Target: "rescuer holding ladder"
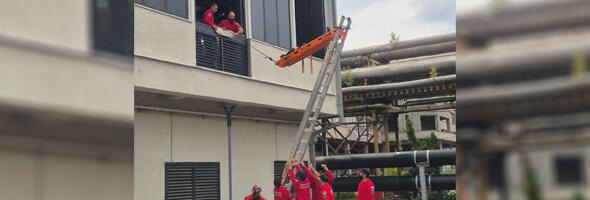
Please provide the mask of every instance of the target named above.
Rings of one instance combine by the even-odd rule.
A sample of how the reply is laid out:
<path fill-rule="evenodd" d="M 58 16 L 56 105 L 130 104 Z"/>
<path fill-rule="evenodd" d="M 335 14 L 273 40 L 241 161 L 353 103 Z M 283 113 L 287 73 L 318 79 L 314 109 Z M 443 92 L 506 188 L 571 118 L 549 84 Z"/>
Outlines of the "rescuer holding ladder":
<path fill-rule="evenodd" d="M 295 186 L 296 196 L 297 200 L 311 200 L 311 187 L 309 179 L 307 179 L 307 176 L 305 172 L 301 170 L 301 168 L 297 165 L 295 160 L 293 159 L 289 165 L 289 171 L 291 183 L 292 181 Z M 295 165 L 295 166 L 297 170 L 296 176 L 294 176 L 291 166 L 291 165 Z"/>
<path fill-rule="evenodd" d="M 274 190 L 274 194 L 275 200 L 292 200 L 292 197 L 289 190 L 286 189 L 282 186 L 284 186 L 284 182 L 286 178 L 286 174 L 281 177 L 276 177 L 274 181 L 275 188 Z M 285 169 L 287 169 L 289 165 L 286 162 L 285 167 Z"/>
<path fill-rule="evenodd" d="M 362 178 L 362 179 L 359 184 L 358 189 L 357 196 L 357 200 L 374 200 L 374 192 L 375 190 L 374 185 L 370 179 L 368 177 L 370 174 L 370 170 L 366 168 L 361 168 L 358 173 Z"/>
<path fill-rule="evenodd" d="M 309 169 L 303 165 L 303 162 L 301 163 L 304 167 L 304 169 L 309 176 L 312 177 L 310 180 L 312 191 L 312 199 L 315 200 L 319 200 L 321 197 L 321 192 L 320 194 L 321 186 L 320 180 L 321 178 L 322 173 L 321 175 L 318 171 L 317 172 L 311 163 L 308 163 L 308 165 Z M 325 164 L 321 165 L 324 170 L 324 174 L 328 175 L 329 180 L 328 178 L 327 184 L 333 185 L 332 184 L 334 180 L 334 177 L 330 170 L 329 170 Z"/>

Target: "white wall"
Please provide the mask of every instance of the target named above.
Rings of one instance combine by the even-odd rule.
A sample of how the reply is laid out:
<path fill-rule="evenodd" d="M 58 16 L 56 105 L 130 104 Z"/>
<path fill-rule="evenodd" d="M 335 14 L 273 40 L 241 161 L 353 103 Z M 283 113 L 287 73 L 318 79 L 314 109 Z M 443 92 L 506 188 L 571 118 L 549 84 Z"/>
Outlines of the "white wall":
<path fill-rule="evenodd" d="M 0 84 L 0 105 L 11 107 L 39 108 L 45 110 L 51 110 L 98 118 L 132 123 L 133 117 L 133 66 L 113 59 L 100 58 L 81 53 L 76 53 L 42 45 L 36 45 L 21 41 L 10 41 L 0 38 L 0 74 L 3 84 Z"/>
<path fill-rule="evenodd" d="M 244 105 L 253 105 L 259 107 L 267 107 L 275 109 L 296 110 L 304 110 L 308 103 L 310 92 L 301 88 L 287 87 L 262 81 L 247 77 L 232 75 L 208 69 L 192 68 L 172 63 L 168 63 L 140 57 L 135 57 L 135 83 L 136 89 L 140 87 L 145 90 L 156 90 L 179 94 L 188 97 L 200 99 L 229 102 Z M 328 95 L 325 100 L 322 110 L 323 113 L 336 114 L 336 99 L 334 95 Z"/>
<path fill-rule="evenodd" d="M 84 144 L 65 141 L 51 141 L 35 138 L 17 137 L 0 134 L 0 183 L 0 199 L 37 200 L 77 200 L 81 199 L 94 200 L 110 199 L 117 200 L 128 200 L 133 199 L 133 168 L 132 147 L 126 148 Z"/>
<path fill-rule="evenodd" d="M 33 41 L 65 48 L 88 52 L 90 44 L 89 21 L 90 21 L 89 0 L 61 0 L 59 1 L 0 1 L 0 36 L 6 36 Z"/>
<path fill-rule="evenodd" d="M 135 4 L 134 9 L 134 47 L 135 55 L 138 55 L 186 65 L 196 66 L 196 38 L 195 25 L 192 19 L 194 14 L 193 1 L 189 1 L 189 20 L 179 18 Z"/>
<path fill-rule="evenodd" d="M 508 186 L 506 187 L 509 191 L 509 195 L 515 199 L 525 199 L 521 189 L 524 185 L 524 177 L 522 171 L 524 167 L 524 160 L 529 159 L 536 173 L 541 190 L 545 199 L 570 199 L 578 188 L 586 197 L 590 196 L 590 188 L 588 184 L 590 181 L 589 171 L 590 173 L 590 149 L 587 145 L 577 146 L 572 146 L 554 145 L 552 146 L 544 146 L 543 149 L 536 148 L 532 149 L 526 149 L 509 153 L 506 155 L 505 168 L 505 179 Z M 586 184 L 576 185 L 561 185 L 557 183 L 556 176 L 556 170 L 554 164 L 554 159 L 558 156 L 579 156 L 582 160 L 582 172 L 585 176 L 583 180 Z"/>
<path fill-rule="evenodd" d="M 175 113 L 142 110 L 135 113 L 135 199 L 148 200 L 160 200 L 164 198 L 164 162 L 220 162 L 221 178 L 221 199 L 227 199 L 229 186 L 226 118 L 208 117 Z M 291 144 L 296 132 L 297 124 L 287 124 L 271 122 L 244 120 L 233 120 L 232 133 L 232 145 L 233 199 L 242 199 L 249 193 L 252 185 L 259 184 L 263 189 L 262 195 L 267 198 L 272 198 L 273 164 L 274 160 L 285 160 L 288 155 Z"/>

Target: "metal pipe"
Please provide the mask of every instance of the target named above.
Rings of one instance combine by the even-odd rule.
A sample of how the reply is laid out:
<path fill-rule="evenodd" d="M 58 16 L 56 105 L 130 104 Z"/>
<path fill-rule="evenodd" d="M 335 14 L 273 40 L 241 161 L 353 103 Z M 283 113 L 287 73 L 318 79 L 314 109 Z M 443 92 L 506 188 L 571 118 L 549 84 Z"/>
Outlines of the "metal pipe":
<path fill-rule="evenodd" d="M 503 9 L 493 9 L 484 11 L 482 10 L 468 14 L 464 14 L 457 17 L 457 25 L 465 28 L 458 29 L 457 35 L 460 39 L 474 41 L 480 43 L 495 38 L 504 37 L 512 35 L 522 35 L 526 33 L 542 32 L 547 30 L 562 29 L 587 26 L 590 18 L 590 2 L 583 0 L 563 0 L 559 1 L 546 1 L 546 3 L 541 3 L 529 6 L 514 6 Z"/>
<path fill-rule="evenodd" d="M 390 105 L 382 104 L 373 104 L 371 105 L 367 105 L 351 106 L 344 108 L 344 111 L 349 112 L 360 110 L 380 109 L 393 109 L 394 107 Z"/>
<path fill-rule="evenodd" d="M 427 190 L 426 178 L 425 171 L 425 167 L 427 166 L 419 166 L 419 183 L 421 195 L 421 199 L 428 199 Z"/>
<path fill-rule="evenodd" d="M 456 75 L 445 75 L 447 76 L 442 76 L 434 78 L 423 79 L 403 82 L 392 83 L 375 85 L 361 86 L 356 86 L 343 88 L 342 91 L 344 94 L 355 93 L 369 92 L 385 90 L 390 90 L 403 89 L 413 87 L 426 86 L 430 85 L 441 84 L 451 82 L 456 82 Z"/>
<path fill-rule="evenodd" d="M 448 53 L 434 56 L 421 57 L 398 61 L 391 63 L 374 67 L 360 68 L 353 69 L 343 73 L 359 79 L 362 78 L 389 78 L 402 77 L 413 74 L 423 74 L 427 77 L 434 66 L 437 71 L 449 71 L 453 73 L 455 72 L 456 61 L 456 57 L 455 53 Z"/>
<path fill-rule="evenodd" d="M 418 176 L 376 176 L 374 177 L 370 177 L 370 180 L 374 183 L 376 191 L 417 191 L 419 187 L 420 183 Z M 431 175 L 426 177 L 427 179 L 426 183 L 431 190 L 453 190 L 456 188 L 455 183 L 456 175 Z M 333 188 L 334 192 L 353 192 L 357 191 L 359 183 L 361 179 L 360 177 L 342 177 L 334 179 Z"/>
<path fill-rule="evenodd" d="M 453 42 L 448 42 L 421 46 L 402 49 L 388 51 L 370 54 L 368 57 L 380 61 L 386 60 L 385 61 L 415 57 L 431 55 L 454 52 L 456 48 L 456 41 L 451 41 Z M 344 66 L 361 66 L 366 64 L 365 58 L 366 56 L 353 56 L 355 57 L 342 58 L 341 63 Z"/>
<path fill-rule="evenodd" d="M 395 108 L 388 110 L 384 111 L 384 113 L 403 113 L 414 112 L 425 111 L 440 110 L 456 108 L 456 104 L 445 104 L 443 105 L 431 105 L 419 106 L 415 106 L 404 108 Z"/>
<path fill-rule="evenodd" d="M 444 150 L 412 151 L 384 153 L 360 154 L 348 155 L 324 156 L 315 158 L 317 165 L 326 164 L 331 169 L 345 169 L 368 168 L 379 168 L 402 167 L 413 167 L 417 166 L 416 163 L 424 162 L 428 162 L 430 166 L 455 165 L 455 159 L 456 149 L 446 149 Z"/>
<path fill-rule="evenodd" d="M 403 103 L 404 106 L 410 106 L 421 105 L 437 103 L 445 102 L 456 101 L 456 97 L 454 96 L 445 96 L 441 97 L 433 97 L 429 98 L 413 99 L 408 100 Z"/>
<path fill-rule="evenodd" d="M 508 48 L 510 47 L 490 49 L 463 56 L 457 62 L 456 72 L 461 74 L 461 85 L 464 86 L 476 85 L 482 83 L 492 83 L 529 80 L 571 74 L 571 64 L 576 55 L 586 58 L 590 57 L 590 40 L 579 39 L 579 40 L 556 41 L 536 44 L 526 48 Z M 582 38 L 581 35 L 575 38 Z"/>
<path fill-rule="evenodd" d="M 449 34 L 444 34 L 413 39 L 409 40 L 400 41 L 394 44 L 389 43 L 373 46 L 356 49 L 345 51 L 343 51 L 341 57 L 344 58 L 356 56 L 365 56 L 374 53 L 401 49 L 414 47 L 427 45 L 448 42 L 455 41 L 456 39 L 455 33 L 447 33 Z"/>
<path fill-rule="evenodd" d="M 229 186 L 229 200 L 233 199 L 232 198 L 232 156 L 231 145 L 232 147 L 231 140 L 231 135 L 232 117 L 232 113 L 236 106 L 234 105 L 225 105 L 223 107 L 226 113 L 227 121 L 227 125 L 228 133 L 227 131 L 228 141 L 228 156 Z"/>
<path fill-rule="evenodd" d="M 557 97 L 564 94 L 571 93 L 583 93 L 589 90 L 590 86 L 590 77 L 586 77 L 578 79 L 573 78 L 570 76 L 561 76 L 555 78 L 515 83 L 511 84 L 495 85 L 481 86 L 462 88 L 459 92 L 461 96 L 461 104 L 466 106 L 479 105 L 484 105 L 493 102 L 511 102 L 527 99 L 536 99 L 546 97 L 549 95 Z"/>

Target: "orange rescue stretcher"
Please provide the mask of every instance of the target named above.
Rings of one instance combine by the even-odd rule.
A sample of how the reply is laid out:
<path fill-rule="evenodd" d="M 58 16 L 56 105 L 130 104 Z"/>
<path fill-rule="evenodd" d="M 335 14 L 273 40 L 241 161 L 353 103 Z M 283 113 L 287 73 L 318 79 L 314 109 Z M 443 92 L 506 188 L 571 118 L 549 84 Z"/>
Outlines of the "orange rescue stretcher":
<path fill-rule="evenodd" d="M 328 46 L 335 36 L 337 31 L 337 27 L 328 32 L 301 46 L 285 55 L 281 56 L 281 58 L 274 63 L 280 67 L 286 67 L 291 65 L 305 58 L 310 56 Z M 341 38 L 347 34 L 348 29 L 342 29 L 339 37 Z"/>

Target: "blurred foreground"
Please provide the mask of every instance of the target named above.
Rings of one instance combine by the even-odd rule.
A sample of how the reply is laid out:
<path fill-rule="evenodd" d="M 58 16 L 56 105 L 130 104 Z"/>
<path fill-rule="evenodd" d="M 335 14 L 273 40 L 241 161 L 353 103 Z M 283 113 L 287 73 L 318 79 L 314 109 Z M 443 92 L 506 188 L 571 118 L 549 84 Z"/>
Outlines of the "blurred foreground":
<path fill-rule="evenodd" d="M 458 100 L 457 186 L 459 199 L 504 199 L 584 199 L 590 197 L 590 179 L 587 175 L 590 169 L 590 78 L 588 71 L 590 52 L 590 1 L 565 1 L 490 1 L 488 7 L 477 10 L 458 11 L 457 24 L 457 46 L 458 56 L 457 65 L 458 83 L 457 96 Z"/>
<path fill-rule="evenodd" d="M 133 48 L 133 13 L 131 1 L 99 0 L 20 1 L 4 1 L 0 2 L 0 199 L 28 200 L 127 199 L 133 199 L 133 65 L 131 59 Z"/>

